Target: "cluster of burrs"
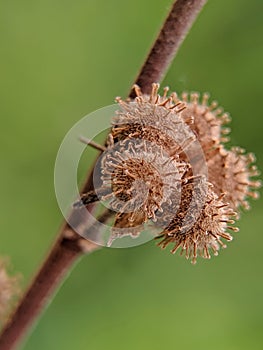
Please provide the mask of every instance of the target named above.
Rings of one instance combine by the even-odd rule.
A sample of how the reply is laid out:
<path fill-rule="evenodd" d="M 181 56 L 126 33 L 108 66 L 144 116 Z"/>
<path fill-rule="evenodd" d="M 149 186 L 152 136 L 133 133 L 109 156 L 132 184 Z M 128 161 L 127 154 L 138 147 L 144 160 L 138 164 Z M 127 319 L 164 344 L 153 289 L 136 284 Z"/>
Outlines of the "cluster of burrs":
<path fill-rule="evenodd" d="M 229 115 L 217 106 L 216 102 L 208 103 L 209 96 L 205 94 L 201 97 L 196 93 L 184 93 L 180 96 L 173 92 L 169 94 L 169 89 L 165 87 L 162 95 L 158 95 L 159 85 L 154 83 L 150 95 L 144 95 L 138 86 L 134 86 L 136 99 L 124 101 L 120 98 L 115 99 L 119 105 L 119 109 L 114 116 L 106 150 L 101 162 L 102 174 L 102 191 L 107 193 L 102 199 L 109 198 L 111 209 L 116 212 L 112 232 L 117 238 L 127 234 L 136 237 L 143 231 L 145 224 L 152 223 L 160 230 L 156 238 L 160 240 L 158 244 L 162 249 L 171 243 L 171 252 L 175 253 L 178 249 L 195 264 L 198 255 L 209 259 L 211 253 L 217 255 L 220 247 L 226 247 L 225 242 L 233 240 L 229 231 L 237 232 L 238 228 L 234 225 L 241 208 L 249 209 L 248 197 L 258 198 L 258 193 L 254 190 L 260 186 L 260 181 L 252 179 L 258 175 L 258 170 L 254 164 L 255 160 L 253 154 L 246 154 L 244 150 L 238 147 L 226 148 L 225 143 L 229 140 L 227 135 L 231 131 L 226 126 L 230 120 Z"/>

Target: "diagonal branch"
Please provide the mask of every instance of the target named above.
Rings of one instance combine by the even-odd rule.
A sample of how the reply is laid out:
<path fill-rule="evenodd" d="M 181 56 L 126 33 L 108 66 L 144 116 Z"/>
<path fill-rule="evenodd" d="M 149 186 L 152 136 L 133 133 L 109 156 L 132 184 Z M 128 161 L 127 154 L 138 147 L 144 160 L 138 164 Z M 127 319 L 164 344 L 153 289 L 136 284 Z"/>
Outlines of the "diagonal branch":
<path fill-rule="evenodd" d="M 180 46 L 200 11 L 207 1 L 208 0 L 177 0 L 173 5 L 169 14 L 165 21 L 155 42 L 136 80 L 136 84 L 139 85 L 144 94 L 149 94 L 151 91 L 151 87 L 152 83 L 161 81 L 175 56 Z M 133 89 L 130 94 L 131 99 L 135 97 L 135 93 Z"/>
<path fill-rule="evenodd" d="M 32 324 L 42 311 L 54 292 L 59 286 L 80 256 L 87 252 L 90 253 L 99 248 L 96 244 L 86 241 L 77 234 L 67 222 L 64 222 L 57 239 L 39 271 L 35 277 L 14 313 L 9 322 L 3 330 L 0 339 L 0 346 L 1 350 L 11 350 L 15 348 L 23 338 Z M 136 81 L 144 93 L 150 92 L 152 83 L 161 80 L 178 50 L 183 40 L 206 0 L 177 0 L 173 5 L 171 10 L 150 53 L 143 66 Z M 85 219 L 83 208 L 78 210 L 73 210 L 70 216 L 70 223 L 74 222 L 73 227 L 84 224 L 88 227 L 92 228 L 92 224 Z M 83 187 L 81 193 L 89 192 L 93 187 L 92 179 L 93 170 L 91 170 Z M 103 223 L 110 217 L 111 213 L 107 211 L 101 219 Z M 129 97 L 134 97 L 134 91 L 131 90 Z M 96 195 L 93 200 L 97 200 Z M 94 203 L 88 205 L 91 207 Z"/>

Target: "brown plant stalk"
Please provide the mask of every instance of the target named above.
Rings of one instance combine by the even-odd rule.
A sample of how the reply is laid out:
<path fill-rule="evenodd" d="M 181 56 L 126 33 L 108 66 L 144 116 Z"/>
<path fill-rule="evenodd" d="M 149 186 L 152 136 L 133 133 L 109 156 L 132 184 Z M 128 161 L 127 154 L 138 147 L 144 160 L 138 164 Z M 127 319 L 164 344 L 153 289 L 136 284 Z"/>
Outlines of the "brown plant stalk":
<path fill-rule="evenodd" d="M 62 282 L 79 258 L 86 253 L 90 253 L 99 248 L 97 245 L 82 238 L 65 222 L 62 227 L 54 244 L 28 289 L 21 300 L 17 308 L 4 328 L 0 337 L 0 350 L 11 350 L 15 348 L 23 338 L 30 327 L 51 299 L 52 295 Z M 136 80 L 136 84 L 140 85 L 143 93 L 149 93 L 153 82 L 160 81 L 164 75 L 177 52 L 182 42 L 198 14 L 206 2 L 206 0 L 177 0 L 172 6 L 171 10 Z M 85 219 L 81 210 L 71 212 L 71 220 L 81 225 Z M 93 170 L 91 170 L 88 175 L 81 192 L 87 192 L 93 188 L 92 177 Z M 107 210 L 100 219 L 101 223 L 107 221 L 111 213 Z M 95 229 L 86 219 L 85 224 L 91 229 Z M 129 96 L 134 97 L 134 90 L 132 89 Z M 93 202 L 88 209 L 92 210 Z"/>
<path fill-rule="evenodd" d="M 177 0 L 173 5 L 170 12 L 167 17 L 151 50 L 136 80 L 136 84 L 140 87 L 143 93 L 150 94 L 152 86 L 152 83 L 161 81 L 175 56 L 180 46 L 200 11 L 207 1 L 208 0 Z M 136 97 L 135 91 L 133 89 L 129 96 L 132 98 Z"/>

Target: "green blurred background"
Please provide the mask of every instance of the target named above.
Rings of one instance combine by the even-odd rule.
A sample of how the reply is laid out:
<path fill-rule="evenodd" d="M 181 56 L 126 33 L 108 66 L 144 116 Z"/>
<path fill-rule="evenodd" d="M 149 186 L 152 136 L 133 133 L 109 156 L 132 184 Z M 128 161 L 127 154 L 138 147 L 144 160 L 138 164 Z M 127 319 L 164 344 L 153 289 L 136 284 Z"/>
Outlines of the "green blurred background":
<path fill-rule="evenodd" d="M 53 170 L 57 150 L 65 134 L 72 125 L 87 113 L 113 102 L 115 96 L 120 95 L 125 97 L 171 4 L 171 0 L 135 0 L 131 1 L 83 0 L 0 0 L 0 60 L 1 170 L 0 174 L 1 202 L 1 222 L 0 253 L 11 257 L 15 269 L 22 271 L 25 286 L 47 252 L 63 217 L 57 206 L 53 185 Z M 115 349 L 147 349 L 156 350 L 163 348 L 244 350 L 249 348 L 254 350 L 263 348 L 262 200 L 252 203 L 253 210 L 243 216 L 239 224 L 241 230 L 224 251 L 210 261 L 199 260 L 197 265 L 193 266 L 179 255 L 173 256 L 167 251 L 158 250 L 153 242 L 131 249 L 103 249 L 83 259 L 60 290 L 23 348 L 27 350 L 62 349 L 94 350 Z M 257 154 L 259 168 L 263 169 L 262 122 L 263 0 L 210 0 L 195 24 L 165 79 L 165 84 L 178 91 L 186 90 L 209 91 L 232 116 L 232 141 Z"/>

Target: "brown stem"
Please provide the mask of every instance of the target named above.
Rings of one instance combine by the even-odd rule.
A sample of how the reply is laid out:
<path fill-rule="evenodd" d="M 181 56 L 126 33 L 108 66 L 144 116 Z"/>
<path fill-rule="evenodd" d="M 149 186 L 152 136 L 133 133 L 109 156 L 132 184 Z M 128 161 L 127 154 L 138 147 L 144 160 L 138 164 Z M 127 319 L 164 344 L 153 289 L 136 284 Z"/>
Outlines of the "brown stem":
<path fill-rule="evenodd" d="M 82 238 L 70 229 L 67 223 L 62 229 L 58 239 L 54 244 L 39 271 L 36 275 L 28 289 L 21 300 L 17 308 L 2 332 L 0 339 L 0 350 L 9 350 L 14 349 L 19 342 L 25 335 L 29 328 L 51 299 L 53 294 L 58 288 L 69 273 L 73 266 L 84 253 L 90 253 L 99 248 L 97 245 Z M 109 217 L 105 215 L 101 217 L 101 221 L 105 221 Z M 93 230 L 93 225 L 89 228 Z"/>
<path fill-rule="evenodd" d="M 98 245 L 84 238 L 78 234 L 65 222 L 56 241 L 50 251 L 39 271 L 36 275 L 32 282 L 6 326 L 3 330 L 0 339 L 0 350 L 13 350 L 19 342 L 25 335 L 27 331 L 51 299 L 53 293 L 59 287 L 74 265 L 82 255 L 93 252 L 99 248 Z M 85 221 L 86 208 L 73 211 L 69 219 L 72 224 L 76 228 L 85 222 L 86 226 L 86 238 L 98 233 L 101 226 L 97 223 L 105 223 L 112 215 L 112 211 L 106 209 L 93 223 Z"/>
<path fill-rule="evenodd" d="M 92 224 L 86 214 L 85 207 L 72 212 L 69 219 L 70 225 L 65 223 L 60 232 L 59 237 L 54 245 L 35 278 L 22 299 L 9 322 L 3 330 L 0 339 L 0 350 L 12 350 L 18 344 L 34 321 L 44 308 L 54 292 L 61 283 L 79 257 L 85 253 L 90 252 L 98 248 L 98 246 L 80 237 L 72 228 L 76 228 L 80 226 L 90 227 L 91 232 L 97 229 L 96 223 Z M 140 72 L 136 82 L 141 88 L 144 93 L 150 93 L 152 83 L 160 81 L 168 68 L 180 45 L 206 0 L 177 0 L 174 4 L 148 57 Z M 88 192 L 93 189 L 93 169 L 88 175 L 81 193 Z M 105 222 L 112 213 L 108 211 L 101 216 L 101 222 Z M 134 91 L 131 90 L 129 97 L 134 97 Z M 94 203 L 88 205 L 93 207 Z"/>
<path fill-rule="evenodd" d="M 149 94 L 151 91 L 151 85 L 155 82 L 160 82 L 168 69 L 180 46 L 191 27 L 199 12 L 205 4 L 207 0 L 177 0 L 173 5 L 169 14 L 144 64 L 136 80 L 136 84 L 139 85 L 144 94 Z M 132 90 L 129 97 L 133 98 L 136 96 L 134 90 Z"/>
<path fill-rule="evenodd" d="M 58 240 L 47 257 L 43 265 L 25 294 L 13 316 L 3 331 L 0 340 L 0 350 L 6 350 L 13 349 L 36 318 L 48 302 L 52 295 L 66 275 L 68 274 L 74 262 L 76 262 L 81 253 L 81 251 L 77 244 L 64 238 Z"/>

